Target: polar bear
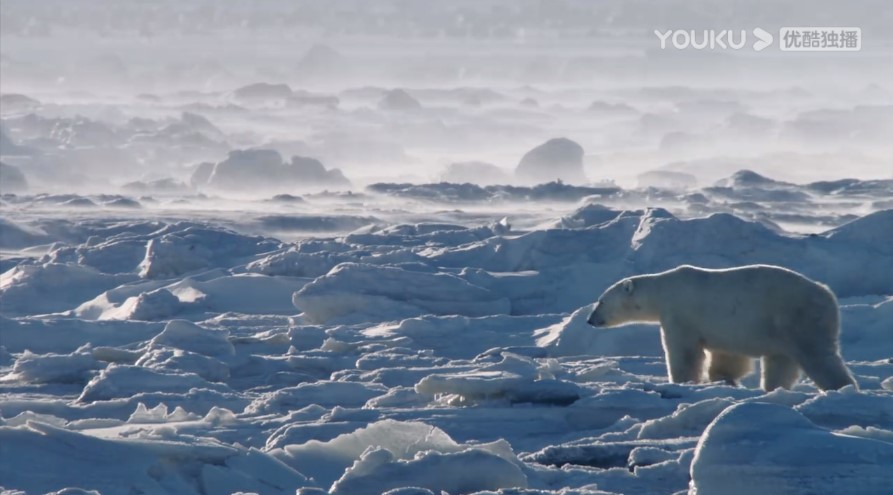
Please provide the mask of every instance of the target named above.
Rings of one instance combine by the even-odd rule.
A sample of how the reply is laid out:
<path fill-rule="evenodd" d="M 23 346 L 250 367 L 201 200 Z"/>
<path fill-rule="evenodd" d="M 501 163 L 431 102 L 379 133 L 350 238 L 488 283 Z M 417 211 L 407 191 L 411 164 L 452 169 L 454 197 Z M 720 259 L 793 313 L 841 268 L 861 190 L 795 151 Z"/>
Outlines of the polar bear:
<path fill-rule="evenodd" d="M 752 371 L 752 358 L 762 358 L 761 387 L 768 392 L 779 387 L 789 388 L 798 380 L 801 368 L 822 391 L 856 384 L 839 353 L 838 338 L 840 329 L 838 304 L 835 295 L 826 287 L 796 272 L 776 266 L 754 265 L 725 269 L 707 269 L 685 265 L 664 272 L 630 277 L 614 283 L 598 300 L 587 322 L 594 327 L 611 327 L 634 321 L 659 322 L 670 382 L 701 382 L 706 350 L 709 355 L 706 372 L 710 381 L 722 380 L 733 384 Z"/>

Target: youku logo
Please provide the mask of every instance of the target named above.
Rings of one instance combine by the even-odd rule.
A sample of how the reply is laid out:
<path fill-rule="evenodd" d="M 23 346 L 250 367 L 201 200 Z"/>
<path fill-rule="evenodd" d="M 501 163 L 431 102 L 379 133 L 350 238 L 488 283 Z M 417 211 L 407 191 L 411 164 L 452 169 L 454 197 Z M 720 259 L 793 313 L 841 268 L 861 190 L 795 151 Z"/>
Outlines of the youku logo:
<path fill-rule="evenodd" d="M 660 41 L 661 49 L 667 49 L 669 44 L 676 49 L 714 50 L 721 49 L 740 50 L 747 45 L 748 34 L 746 30 L 670 30 L 663 32 L 654 29 L 654 33 Z M 755 38 L 752 48 L 756 51 L 761 51 L 773 43 L 774 37 L 768 32 L 760 28 L 752 29 L 752 34 Z"/>
<path fill-rule="evenodd" d="M 857 27 L 782 27 L 779 31 L 779 51 L 860 51 L 862 47 L 862 30 Z M 747 47 L 749 35 L 746 30 L 668 30 L 663 32 L 654 29 L 654 33 L 660 42 L 661 49 L 667 49 L 669 45 L 676 49 L 713 50 L 739 50 Z M 758 52 L 772 45 L 775 39 L 772 34 L 760 28 L 755 28 L 750 33 L 754 39 L 751 48 Z"/>

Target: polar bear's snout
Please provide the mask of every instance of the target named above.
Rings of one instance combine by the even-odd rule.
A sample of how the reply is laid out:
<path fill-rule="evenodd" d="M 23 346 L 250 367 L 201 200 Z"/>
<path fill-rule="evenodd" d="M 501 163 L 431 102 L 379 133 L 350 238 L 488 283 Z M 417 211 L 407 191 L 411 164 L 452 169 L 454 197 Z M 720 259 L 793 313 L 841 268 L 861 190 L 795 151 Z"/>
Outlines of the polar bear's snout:
<path fill-rule="evenodd" d="M 604 325 L 605 323 L 604 319 L 598 314 L 600 303 L 596 303 L 593 310 L 590 314 L 587 320 L 588 324 L 594 327 L 599 327 Z"/>

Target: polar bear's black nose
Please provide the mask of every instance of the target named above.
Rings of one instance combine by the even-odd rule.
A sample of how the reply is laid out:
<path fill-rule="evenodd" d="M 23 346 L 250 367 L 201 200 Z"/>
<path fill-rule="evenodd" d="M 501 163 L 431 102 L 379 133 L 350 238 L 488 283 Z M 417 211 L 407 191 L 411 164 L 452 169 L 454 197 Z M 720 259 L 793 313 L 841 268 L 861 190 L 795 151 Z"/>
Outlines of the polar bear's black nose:
<path fill-rule="evenodd" d="M 604 320 L 600 317 L 597 314 L 598 305 L 596 305 L 594 310 L 592 311 L 587 320 L 587 323 L 592 326 L 596 327 L 600 326 L 604 324 Z"/>

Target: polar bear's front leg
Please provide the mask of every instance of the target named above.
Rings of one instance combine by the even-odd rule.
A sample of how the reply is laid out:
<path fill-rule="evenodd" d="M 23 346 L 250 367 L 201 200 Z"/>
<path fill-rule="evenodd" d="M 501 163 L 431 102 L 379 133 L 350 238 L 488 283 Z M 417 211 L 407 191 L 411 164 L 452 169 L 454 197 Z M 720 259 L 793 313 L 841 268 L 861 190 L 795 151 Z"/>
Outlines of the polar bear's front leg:
<path fill-rule="evenodd" d="M 798 381 L 800 374 L 800 368 L 796 360 L 790 357 L 783 355 L 768 355 L 761 358 L 761 387 L 768 392 L 780 387 L 789 389 Z"/>
<path fill-rule="evenodd" d="M 703 374 L 703 366 L 705 358 L 704 350 L 699 340 L 683 331 L 678 331 L 672 324 L 668 327 L 667 323 L 662 322 L 661 335 L 662 342 L 666 357 L 670 383 L 701 382 Z"/>

